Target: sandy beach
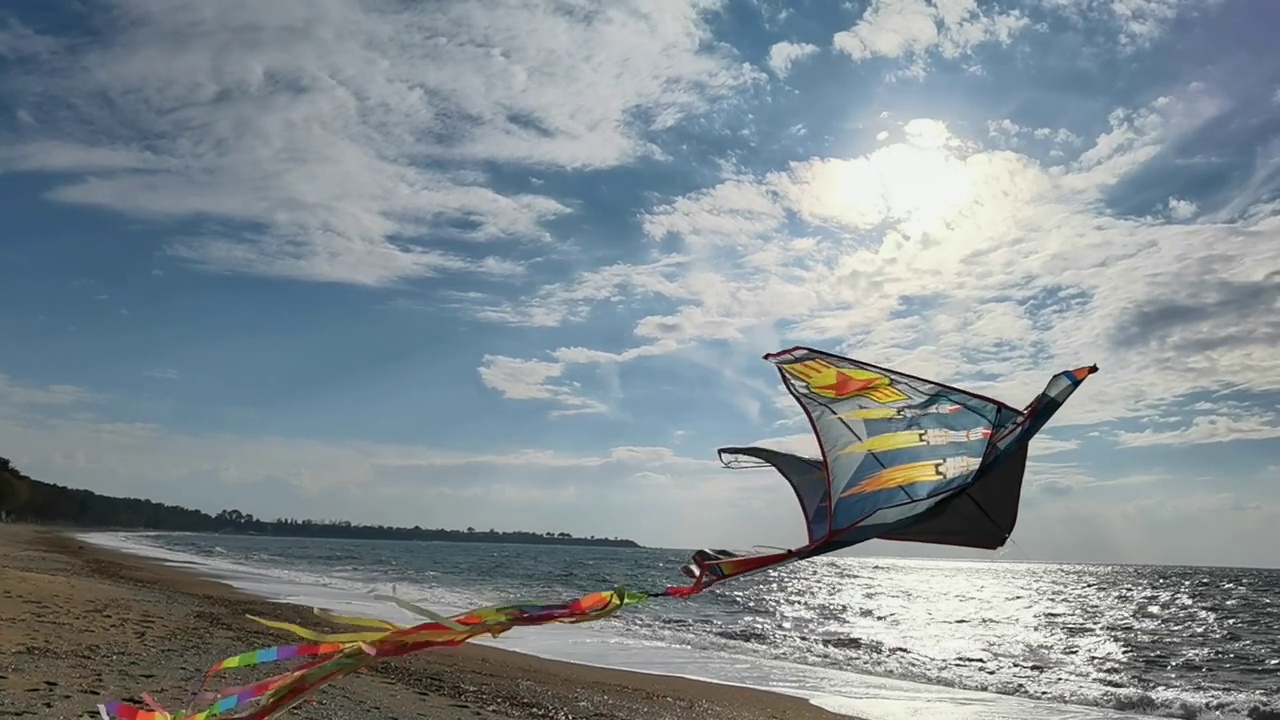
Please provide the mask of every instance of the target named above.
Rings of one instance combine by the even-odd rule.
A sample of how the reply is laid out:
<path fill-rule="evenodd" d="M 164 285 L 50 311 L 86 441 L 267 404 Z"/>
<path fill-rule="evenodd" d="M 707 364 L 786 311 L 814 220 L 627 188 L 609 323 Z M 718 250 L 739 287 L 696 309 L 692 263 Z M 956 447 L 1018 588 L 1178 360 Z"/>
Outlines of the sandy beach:
<path fill-rule="evenodd" d="M 267 629 L 245 618 L 246 614 L 285 619 L 320 628 L 326 625 L 308 609 L 254 598 L 221 583 L 141 558 L 88 545 L 60 531 L 16 525 L 0 525 L 0 717 L 98 718 L 97 705 L 105 694 L 136 702 L 145 691 L 171 710 L 180 709 L 209 665 L 226 656 L 287 641 L 290 636 Z M 839 717 L 794 697 L 721 685 L 557 662 L 480 646 L 467 646 L 393 659 L 329 685 L 284 715 L 293 718 L 431 718 L 439 720 L 533 718 L 562 720 L 719 719 L 833 720 Z M 233 671 L 214 684 L 228 684 L 248 678 Z"/>

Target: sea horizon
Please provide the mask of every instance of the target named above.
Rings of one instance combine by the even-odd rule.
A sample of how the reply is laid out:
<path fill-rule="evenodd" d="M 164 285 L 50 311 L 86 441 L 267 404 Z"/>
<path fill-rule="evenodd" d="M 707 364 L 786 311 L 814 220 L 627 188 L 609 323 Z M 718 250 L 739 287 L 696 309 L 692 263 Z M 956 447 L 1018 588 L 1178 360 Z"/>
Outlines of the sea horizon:
<path fill-rule="evenodd" d="M 985 563 L 1039 564 L 1130 567 L 1135 568 L 1210 569 L 1274 571 L 1280 572 L 1280 565 L 1246 565 L 1223 563 L 1175 563 L 1086 560 L 1061 560 L 1007 557 L 1010 551 L 996 551 L 994 557 L 950 557 L 943 555 L 899 555 L 840 550 L 827 555 L 834 558 L 854 558 Z M 701 547 L 723 547 L 731 550 L 736 546 L 707 544 L 688 547 L 649 545 L 627 538 L 617 538 L 637 543 L 637 547 L 564 543 L 545 544 L 515 541 L 489 540 L 464 541 L 452 540 L 385 538 L 360 538 L 359 542 L 381 542 L 415 544 L 504 545 L 527 547 L 565 547 L 617 551 L 641 549 L 669 552 L 692 553 Z M 76 534 L 110 533 L 179 535 L 244 536 L 291 540 L 341 541 L 349 539 L 335 536 L 290 536 L 238 531 L 187 531 L 132 528 L 93 527 L 65 525 Z M 500 532 L 527 532 L 514 530 Z"/>

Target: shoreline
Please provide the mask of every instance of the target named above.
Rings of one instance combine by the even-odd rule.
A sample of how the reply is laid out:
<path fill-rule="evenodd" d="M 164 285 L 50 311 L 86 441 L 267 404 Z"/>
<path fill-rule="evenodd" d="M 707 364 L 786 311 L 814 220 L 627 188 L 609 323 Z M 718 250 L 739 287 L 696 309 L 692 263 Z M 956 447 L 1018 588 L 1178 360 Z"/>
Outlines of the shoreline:
<path fill-rule="evenodd" d="M 147 691 L 172 711 L 180 708 L 210 664 L 230 655 L 287 641 L 290 636 L 264 627 L 244 617 L 249 614 L 316 627 L 328 626 L 311 609 L 250 595 L 225 583 L 156 560 L 90 544 L 74 536 L 85 529 L 0 524 L 0 715 L 94 718 L 105 694 L 135 702 Z M 831 720 L 850 717 L 829 712 L 799 697 L 743 686 L 552 660 L 494 647 L 469 644 L 384 661 L 320 689 L 284 715 L 293 718 L 429 717 L 444 720 L 522 718 L 573 720 L 731 719 L 736 720 Z M 211 685 L 218 688 L 248 679 L 253 670 L 222 672 Z"/>

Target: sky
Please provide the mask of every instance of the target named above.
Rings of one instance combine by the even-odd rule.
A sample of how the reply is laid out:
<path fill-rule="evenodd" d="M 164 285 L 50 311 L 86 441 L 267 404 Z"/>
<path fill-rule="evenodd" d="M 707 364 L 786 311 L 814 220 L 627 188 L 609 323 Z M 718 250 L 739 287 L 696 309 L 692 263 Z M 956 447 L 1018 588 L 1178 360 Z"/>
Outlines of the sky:
<path fill-rule="evenodd" d="M 1096 362 L 1100 367 L 1033 443 L 1018 527 L 1003 554 L 872 541 L 854 553 L 1065 561 L 1280 566 L 1280 55 L 1272 38 L 1280 7 L 1267 0 L 853 0 L 843 3 L 766 0 L 477 0 L 425 4 L 392 0 L 80 0 L 0 8 L 0 336 L 0 454 L 43 481 L 219 511 L 430 527 L 519 529 L 621 537 L 664 548 L 803 544 L 805 526 L 789 486 L 772 471 L 722 469 L 716 448 L 750 443 L 812 453 L 814 438 L 764 353 L 804 344 L 988 394 L 1020 408 L 1058 371 Z"/>

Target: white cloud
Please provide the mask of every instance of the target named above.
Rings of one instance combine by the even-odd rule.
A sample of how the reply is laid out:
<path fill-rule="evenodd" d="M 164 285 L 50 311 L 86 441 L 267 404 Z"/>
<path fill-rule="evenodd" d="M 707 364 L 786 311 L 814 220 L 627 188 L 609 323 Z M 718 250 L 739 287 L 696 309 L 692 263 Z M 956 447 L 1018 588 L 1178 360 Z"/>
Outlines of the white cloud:
<path fill-rule="evenodd" d="M 771 45 L 768 60 L 768 64 L 775 74 L 782 78 L 788 75 L 794 63 L 818 52 L 819 48 L 815 45 L 808 43 L 794 43 L 786 41 Z"/>
<path fill-rule="evenodd" d="M 760 439 L 741 445 L 748 447 L 754 446 L 766 448 L 810 458 L 821 458 L 821 452 L 816 439 L 812 432 L 803 432 L 790 435 Z"/>
<path fill-rule="evenodd" d="M 574 384 L 562 382 L 561 378 L 566 368 L 567 363 L 535 360 L 527 360 L 498 355 L 486 355 L 479 371 L 482 381 L 488 386 L 500 392 L 508 399 L 525 400 L 552 400 L 562 407 L 551 414 L 563 415 L 604 412 L 607 408 L 602 403 L 580 396 Z"/>
<path fill-rule="evenodd" d="M 685 257 L 668 256 L 642 265 L 618 264 L 586 271 L 570 282 L 553 283 L 540 288 L 533 297 L 510 301 L 495 301 L 482 293 L 474 292 L 454 294 L 458 301 L 453 307 L 484 321 L 531 327 L 550 327 L 586 319 L 595 303 L 618 301 L 624 297 L 646 297 L 651 295 L 678 296 L 682 291 L 664 275 L 673 267 L 688 262 Z"/>
<path fill-rule="evenodd" d="M 1029 447 L 1029 456 L 1034 458 L 1066 451 L 1079 447 L 1079 441 L 1075 440 L 1060 440 L 1042 435 L 1038 435 L 1031 443 Z"/>
<path fill-rule="evenodd" d="M 623 363 L 638 358 L 663 354 L 677 348 L 678 344 L 672 341 L 666 340 L 647 345 L 641 346 L 629 349 L 620 353 L 615 353 L 579 347 L 567 347 L 558 349 L 551 354 L 559 361 L 568 364 L 600 364 Z"/>
<path fill-rule="evenodd" d="M 1007 44 L 1014 34 L 1030 23 L 1019 11 L 984 13 L 978 9 L 976 0 L 873 0 L 861 18 L 852 28 L 834 34 L 833 46 L 857 62 L 878 57 L 909 60 L 905 74 L 919 76 L 927 69 L 927 56 L 935 50 L 945 58 L 954 59 L 973 50 L 976 46 L 990 42 Z"/>
<path fill-rule="evenodd" d="M 1150 429 L 1139 432 L 1119 432 L 1116 439 L 1123 446 L 1141 446 L 1229 442 L 1241 440 L 1256 440 L 1280 438 L 1280 416 L 1234 416 L 1212 415 L 1196 417 L 1188 427 L 1166 431 Z"/>
<path fill-rule="evenodd" d="M 177 370 L 170 368 L 158 368 L 143 372 L 146 376 L 159 379 L 176 380 L 180 377 L 179 373 Z"/>
<path fill-rule="evenodd" d="M 1195 202 L 1175 197 L 1170 197 L 1168 201 L 1168 212 L 1171 219 L 1182 221 L 1189 219 L 1195 215 L 1198 210 L 1198 206 Z"/>
<path fill-rule="evenodd" d="M 1032 145 L 1036 142 L 1050 144 L 1049 156 L 1055 158 L 1065 155 L 1063 149 L 1081 145 L 1081 139 L 1066 128 L 1024 127 L 1007 118 L 987 121 L 988 139 L 996 147 L 1019 149 Z"/>
<path fill-rule="evenodd" d="M 1028 507 L 1021 515 L 1013 539 L 1028 558 L 1040 561 L 1156 563 L 1172 563 L 1190 565 L 1232 565 L 1240 567 L 1277 567 L 1274 549 L 1280 541 L 1280 509 L 1260 503 L 1246 501 L 1232 494 L 1193 493 L 1174 496 L 1159 490 L 1160 478 L 1144 478 L 1151 499 L 1100 502 L 1096 496 L 1083 494 L 1053 497 L 1041 511 Z"/>
<path fill-rule="evenodd" d="M 644 216 L 644 230 L 650 237 L 659 238 L 669 234 L 678 234 L 691 243 L 724 244 L 757 234 L 763 229 L 779 229 L 785 218 L 784 209 L 778 205 L 775 190 L 762 186 L 749 179 L 731 179 L 653 210 Z"/>
<path fill-rule="evenodd" d="M 486 355 L 479 371 L 482 381 L 508 399 L 527 400 L 533 399 L 553 401 L 561 407 L 551 412 L 552 417 L 606 412 L 609 408 L 603 402 L 581 396 L 578 383 L 564 380 L 563 376 L 570 367 L 581 365 L 615 365 L 639 358 L 665 354 L 680 346 L 670 338 L 616 353 L 580 347 L 562 347 L 550 353 L 554 361 L 526 360 L 502 356 Z"/>
<path fill-rule="evenodd" d="M 0 58 L 11 59 L 48 56 L 58 50 L 58 44 L 49 38 L 41 35 L 14 18 L 8 18 L 0 30 Z"/>
<path fill-rule="evenodd" d="M 674 343 L 683 343 L 696 340 L 739 339 L 743 337 L 740 329 L 751 324 L 749 319 L 738 317 L 727 317 L 708 314 L 707 310 L 700 306 L 685 306 L 672 315 L 662 316 L 652 315 L 641 318 L 637 323 L 634 332 L 640 338 L 662 338 L 670 347 Z"/>
<path fill-rule="evenodd" d="M 216 223 L 174 243 L 173 253 L 217 270 L 380 286 L 415 277 L 450 272 L 508 275 L 516 267 L 492 256 L 443 248 L 441 239 L 537 241 L 545 237 L 542 222 L 570 211 L 551 197 L 491 189 L 484 174 L 461 169 L 476 163 L 519 163 L 557 168 L 609 168 L 657 152 L 644 138 L 710 106 L 760 74 L 709 45 L 704 16 L 717 5 L 701 0 L 612 5 L 586 16 L 550 2 L 520 3 L 497 0 L 416 8 L 331 0 L 232 4 L 212 14 L 201 4 L 116 0 L 104 43 L 64 44 L 11 25 L 0 38 L 0 47 L 54 53 L 11 74 L 12 101 L 34 119 L 5 141 L 0 169 L 76 174 L 79 178 L 55 187 L 50 197 L 148 218 L 196 220 Z"/>
<path fill-rule="evenodd" d="M 92 402 L 96 396 L 81 388 L 66 384 L 53 384 L 42 387 L 37 387 L 13 382 L 8 376 L 0 373 L 0 411 L 31 406 L 47 405 L 62 406 Z"/>
<path fill-rule="evenodd" d="M 0 148 L 0 168 L 10 171 L 69 172 L 83 173 L 174 169 L 165 165 L 165 160 L 146 151 L 124 147 L 94 147 L 58 140 L 38 140 L 19 145 Z"/>
<path fill-rule="evenodd" d="M 1166 32 L 1171 24 L 1180 14 L 1193 13 L 1201 8 L 1211 8 L 1221 4 L 1221 0 L 1047 0 L 1045 7 L 1080 22 L 1087 20 L 1097 20 L 1109 26 L 1123 51 L 1132 51 L 1148 46 Z"/>
<path fill-rule="evenodd" d="M 1046 28 L 1041 22 L 1036 24 L 1021 10 L 980 10 L 978 0 L 872 0 L 858 22 L 833 36 L 833 46 L 858 63 L 878 57 L 901 61 L 898 69 L 889 73 L 890 77 L 924 77 L 934 53 L 950 61 L 967 56 L 984 44 L 1008 45 L 1017 34 Z M 1048 0 L 1043 3 L 1027 5 L 1027 11 L 1038 17 L 1064 18 L 1078 25 L 1087 26 L 1083 32 L 1090 42 L 1114 42 L 1122 53 L 1146 47 L 1164 35 L 1177 17 L 1222 4 L 1220 0 Z M 981 66 L 969 66 L 968 71 L 982 73 Z"/>

